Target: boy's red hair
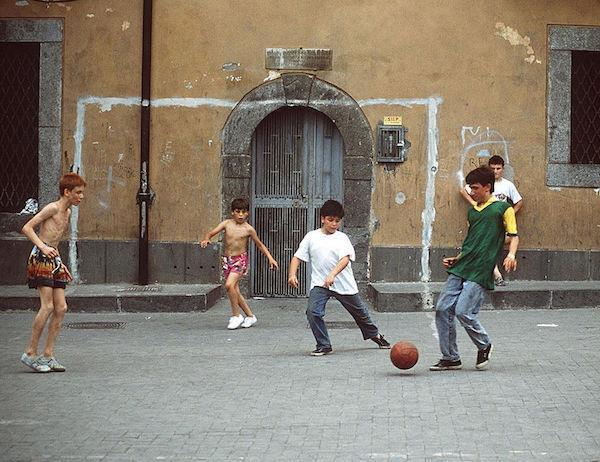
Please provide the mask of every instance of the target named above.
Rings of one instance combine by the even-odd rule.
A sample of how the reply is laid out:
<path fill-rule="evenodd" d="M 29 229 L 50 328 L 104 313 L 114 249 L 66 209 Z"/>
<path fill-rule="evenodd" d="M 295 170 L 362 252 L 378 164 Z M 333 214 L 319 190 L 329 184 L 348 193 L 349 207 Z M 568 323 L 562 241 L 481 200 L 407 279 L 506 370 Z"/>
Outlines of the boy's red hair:
<path fill-rule="evenodd" d="M 63 196 L 65 189 L 71 191 L 77 187 L 82 186 L 86 187 L 86 183 L 82 177 L 75 173 L 71 172 L 64 175 L 62 177 L 59 184 L 60 195 Z"/>

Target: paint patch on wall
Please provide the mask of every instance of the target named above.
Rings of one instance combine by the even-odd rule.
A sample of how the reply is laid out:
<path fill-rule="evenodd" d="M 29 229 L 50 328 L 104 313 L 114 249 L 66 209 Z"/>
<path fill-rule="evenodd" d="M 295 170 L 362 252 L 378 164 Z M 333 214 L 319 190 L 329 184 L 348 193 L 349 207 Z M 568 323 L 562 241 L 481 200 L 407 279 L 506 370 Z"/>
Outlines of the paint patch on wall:
<path fill-rule="evenodd" d="M 398 192 L 395 197 L 395 200 L 396 204 L 401 205 L 406 201 L 406 197 L 404 193 L 402 192 Z"/>
<path fill-rule="evenodd" d="M 15 4 L 16 6 L 21 7 L 28 6 L 29 4 L 30 3 L 26 0 L 18 0 L 20 1 L 16 1 Z"/>
<path fill-rule="evenodd" d="M 240 63 L 232 62 L 228 62 L 230 63 L 225 63 L 221 66 L 224 71 L 231 72 L 237 71 L 240 67 Z"/>
<path fill-rule="evenodd" d="M 521 36 L 517 30 L 510 27 L 501 22 L 499 22 L 494 25 L 497 30 L 495 34 L 496 35 L 508 41 L 512 46 L 524 46 L 527 56 L 524 61 L 530 64 L 536 63 L 541 64 L 541 60 L 536 59 L 534 50 L 531 44 L 531 40 L 529 36 Z"/>
<path fill-rule="evenodd" d="M 193 88 L 193 84 L 192 81 L 188 80 L 184 80 L 184 87 L 187 89 L 191 89 Z"/>
<path fill-rule="evenodd" d="M 114 9 L 109 7 L 110 8 L 106 8 L 105 11 L 108 15 L 108 13 L 113 13 L 114 11 Z"/>
<path fill-rule="evenodd" d="M 87 15 L 86 13 L 86 18 L 90 18 L 90 19 L 95 17 L 96 16 L 92 13 L 88 13 Z"/>
<path fill-rule="evenodd" d="M 270 70 L 268 76 L 262 81 L 265 82 L 277 79 L 277 78 L 281 77 L 281 74 L 279 72 L 272 70 Z"/>
<path fill-rule="evenodd" d="M 130 22 L 128 21 L 123 21 L 122 25 L 121 26 L 122 31 L 125 31 L 129 29 L 130 27 Z"/>

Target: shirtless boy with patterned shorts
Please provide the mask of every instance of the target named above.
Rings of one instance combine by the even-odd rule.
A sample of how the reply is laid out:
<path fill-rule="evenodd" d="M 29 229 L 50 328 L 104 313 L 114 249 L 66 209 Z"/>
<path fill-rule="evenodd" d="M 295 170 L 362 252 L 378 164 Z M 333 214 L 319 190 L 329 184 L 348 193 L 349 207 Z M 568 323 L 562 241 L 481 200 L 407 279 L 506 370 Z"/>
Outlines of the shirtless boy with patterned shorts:
<path fill-rule="evenodd" d="M 58 245 L 62 236 L 68 227 L 72 206 L 78 206 L 84 197 L 85 180 L 75 173 L 68 173 L 61 178 L 59 186 L 61 197 L 47 205 L 22 227 L 22 231 L 34 245 L 27 264 L 28 287 L 37 289 L 40 297 L 40 307 L 33 323 L 30 341 L 21 358 L 21 362 L 37 372 L 64 372 L 66 368 L 55 359 L 53 351 L 54 345 L 67 309 L 65 294 L 66 284 L 73 279 L 62 261 L 58 251 Z M 47 323 L 48 327 L 46 343 L 42 355 L 38 356 L 38 346 L 40 338 Z M 36 227 L 40 228 L 36 234 Z"/>
<path fill-rule="evenodd" d="M 200 244 L 202 248 L 206 248 L 212 237 L 224 231 L 223 273 L 225 281 L 225 287 L 230 301 L 232 315 L 229 320 L 227 329 L 236 329 L 240 326 L 246 328 L 253 326 L 258 320 L 243 297 L 239 288 L 239 280 L 247 274 L 249 261 L 248 256 L 248 245 L 249 239 L 253 239 L 258 249 L 268 258 L 270 269 L 278 269 L 278 264 L 269 251 L 257 235 L 256 231 L 247 221 L 249 214 L 249 202 L 243 198 L 239 198 L 232 201 L 231 208 L 231 218 L 222 222 L 215 228 L 206 234 Z M 245 316 L 241 314 L 240 309 L 244 312 Z"/>

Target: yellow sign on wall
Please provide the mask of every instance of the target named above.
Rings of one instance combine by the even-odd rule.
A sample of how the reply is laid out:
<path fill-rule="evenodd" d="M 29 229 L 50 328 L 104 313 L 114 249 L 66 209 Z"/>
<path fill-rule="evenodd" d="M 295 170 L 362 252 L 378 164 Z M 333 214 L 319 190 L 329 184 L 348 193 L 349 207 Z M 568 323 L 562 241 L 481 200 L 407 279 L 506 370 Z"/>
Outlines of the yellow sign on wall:
<path fill-rule="evenodd" d="M 385 116 L 384 119 L 383 124 L 386 125 L 402 125 L 402 116 Z"/>

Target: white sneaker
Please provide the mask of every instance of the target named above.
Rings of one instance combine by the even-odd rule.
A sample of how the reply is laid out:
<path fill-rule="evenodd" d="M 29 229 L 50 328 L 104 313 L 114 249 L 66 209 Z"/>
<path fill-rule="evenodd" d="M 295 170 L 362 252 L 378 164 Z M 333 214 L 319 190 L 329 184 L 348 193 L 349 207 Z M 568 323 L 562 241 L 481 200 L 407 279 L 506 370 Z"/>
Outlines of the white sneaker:
<path fill-rule="evenodd" d="M 257 320 L 256 316 L 254 314 L 253 316 L 245 318 L 242 324 L 242 327 L 247 328 L 248 328 L 256 324 Z"/>
<path fill-rule="evenodd" d="M 233 316 L 229 318 L 229 322 L 227 328 L 232 330 L 237 328 L 241 326 L 244 321 L 244 316 L 240 315 L 236 316 Z"/>

